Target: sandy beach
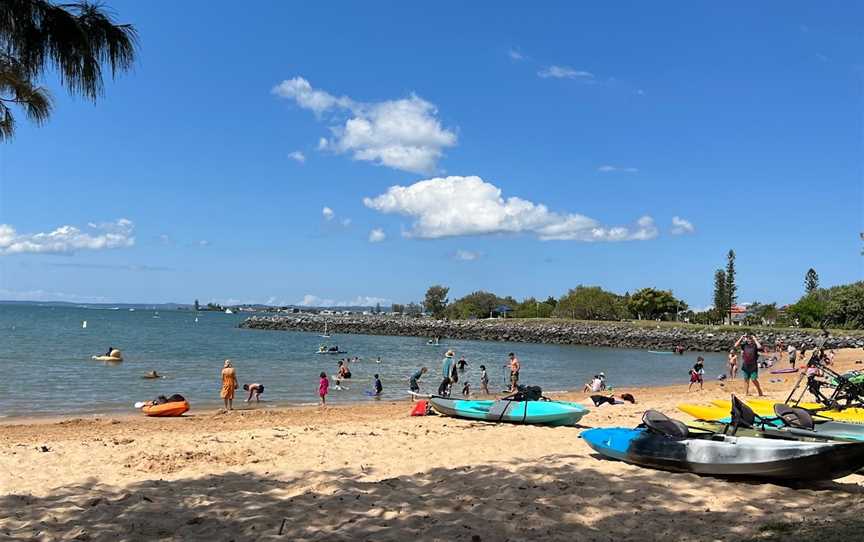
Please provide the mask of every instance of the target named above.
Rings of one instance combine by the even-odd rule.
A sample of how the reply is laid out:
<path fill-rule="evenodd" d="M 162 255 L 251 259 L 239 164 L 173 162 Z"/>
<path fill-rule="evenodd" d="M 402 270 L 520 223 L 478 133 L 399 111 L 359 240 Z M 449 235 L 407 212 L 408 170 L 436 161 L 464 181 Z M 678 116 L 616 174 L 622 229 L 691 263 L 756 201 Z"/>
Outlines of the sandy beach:
<path fill-rule="evenodd" d="M 181 419 L 157 419 L 129 416 L 53 421 L 13 421 L 0 425 L 0 540 L 512 540 L 717 540 L 856 539 L 864 535 L 864 476 L 853 475 L 840 480 L 801 487 L 725 480 L 650 470 L 599 459 L 579 438 L 580 428 L 551 428 L 488 424 L 434 416 L 409 418 L 410 401 L 319 408 L 247 409 L 227 413 L 192 411 Z M 655 408 L 679 418 L 675 404 L 728 397 L 731 391 L 742 393 L 743 383 L 709 381 L 702 392 L 687 392 L 686 370 L 690 362 L 676 357 L 669 362 L 682 364 L 682 384 L 668 387 L 618 389 L 634 394 L 639 404 L 592 407 L 582 426 L 636 425 L 644 409 Z M 771 397 L 783 399 L 796 377 L 762 374 L 762 382 Z M 839 351 L 835 362 L 842 369 L 863 368 L 864 349 Z M 572 393 L 555 397 L 583 401 L 588 394 Z"/>

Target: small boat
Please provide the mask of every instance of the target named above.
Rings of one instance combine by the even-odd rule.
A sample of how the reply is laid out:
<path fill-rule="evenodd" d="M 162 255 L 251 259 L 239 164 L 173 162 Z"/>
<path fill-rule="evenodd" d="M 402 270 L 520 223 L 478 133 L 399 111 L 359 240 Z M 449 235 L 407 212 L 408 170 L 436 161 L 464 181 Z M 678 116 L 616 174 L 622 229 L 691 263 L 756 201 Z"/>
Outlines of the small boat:
<path fill-rule="evenodd" d="M 234 313 L 230 308 L 226 308 L 225 310 L 225 314 L 234 314 Z"/>
<path fill-rule="evenodd" d="M 566 425 L 574 425 L 590 411 L 579 403 L 550 401 L 477 400 L 461 400 L 435 396 L 428 400 L 433 409 L 440 414 L 453 417 L 482 420 L 497 422 L 559 426 Z"/>
<path fill-rule="evenodd" d="M 864 424 L 864 408 L 856 407 L 851 407 L 840 410 L 827 410 L 823 404 L 815 403 L 802 402 L 796 406 L 815 412 L 820 416 L 842 422 Z M 747 399 L 744 401 L 758 416 L 772 416 L 774 413 L 774 406 L 778 401 L 767 399 Z M 712 404 L 719 407 L 727 412 L 731 411 L 731 402 L 728 400 L 711 400 Z"/>
<path fill-rule="evenodd" d="M 334 347 L 335 349 L 328 348 L 322 345 L 316 353 L 319 354 L 346 354 L 349 352 L 340 350 L 339 351 L 338 347 Z"/>
<path fill-rule="evenodd" d="M 580 435 L 588 445 L 602 456 L 649 468 L 714 476 L 766 478 L 780 480 L 829 480 L 843 477 L 864 468 L 864 442 L 808 442 L 797 440 L 758 438 L 726 435 L 709 432 L 690 431 L 682 422 L 671 419 L 659 412 L 648 410 L 643 417 L 643 425 L 634 429 L 618 427 L 589 429 Z"/>
<path fill-rule="evenodd" d="M 189 410 L 190 406 L 187 400 L 175 401 L 154 405 L 149 405 L 142 407 L 142 411 L 146 416 L 155 417 L 175 417 L 180 416 Z"/>

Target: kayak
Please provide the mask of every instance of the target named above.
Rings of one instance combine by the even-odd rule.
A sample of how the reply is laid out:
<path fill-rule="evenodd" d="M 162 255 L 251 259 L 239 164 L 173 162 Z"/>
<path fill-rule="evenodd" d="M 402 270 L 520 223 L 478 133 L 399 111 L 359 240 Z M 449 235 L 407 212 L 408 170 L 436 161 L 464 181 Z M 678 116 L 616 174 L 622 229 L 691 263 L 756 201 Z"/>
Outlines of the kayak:
<path fill-rule="evenodd" d="M 864 441 L 864 426 L 839 422 L 827 422 L 815 424 L 813 429 L 809 429 L 785 426 L 779 419 L 765 421 L 766 426 L 753 428 L 738 428 L 734 434 L 740 436 L 818 440 L 857 441 Z M 699 430 L 723 433 L 730 420 L 727 418 L 723 420 L 713 421 L 699 420 L 686 423 L 688 427 L 695 428 Z M 729 432 L 733 432 L 730 427 Z"/>
<path fill-rule="evenodd" d="M 560 426 L 565 425 L 574 425 L 590 411 L 582 405 L 570 402 L 544 401 L 479 400 L 465 400 L 453 399 L 435 396 L 428 400 L 433 409 L 440 414 L 447 416 L 498 422 Z"/>
<path fill-rule="evenodd" d="M 677 409 L 699 420 L 714 421 L 722 421 L 730 418 L 730 409 L 724 409 L 715 405 L 677 404 Z"/>
<path fill-rule="evenodd" d="M 668 351 L 653 351 L 649 350 L 648 353 L 662 355 L 669 355 L 674 354 L 674 352 Z"/>
<path fill-rule="evenodd" d="M 324 351 L 320 351 L 320 350 L 315 353 L 320 354 L 345 354 L 348 352 L 346 351 L 329 351 L 331 350 Z"/>
<path fill-rule="evenodd" d="M 589 429 L 580 435 L 590 447 L 603 456 L 641 466 L 666 470 L 716 476 L 752 477 L 785 480 L 827 480 L 840 478 L 853 473 L 864 467 L 864 442 L 807 442 L 788 440 L 730 436 L 719 434 L 690 432 L 679 422 L 683 429 L 665 434 L 654 429 L 644 428 L 631 429 L 618 427 Z"/>
<path fill-rule="evenodd" d="M 824 417 L 839 421 L 850 423 L 864 424 L 864 408 L 852 407 L 841 410 L 823 410 L 825 407 L 819 403 L 800 403 L 798 407 L 813 411 L 817 411 L 818 415 Z M 746 399 L 745 402 L 757 415 L 770 417 L 774 416 L 773 406 L 777 403 L 781 403 L 782 401 L 759 399 Z M 731 410 L 731 402 L 727 400 L 711 400 L 712 404 L 719 407 L 727 412 Z"/>
<path fill-rule="evenodd" d="M 110 356 L 100 355 L 102 356 L 91 356 L 91 360 L 101 361 L 122 362 L 124 358 L 120 357 Z"/>
<path fill-rule="evenodd" d="M 180 416 L 189 410 L 190 406 L 188 402 L 184 400 L 142 407 L 142 411 L 145 415 L 153 417 L 175 417 Z"/>
<path fill-rule="evenodd" d="M 770 371 L 771 374 L 778 374 L 797 373 L 799 370 L 799 368 L 795 368 L 789 367 L 791 368 L 779 369 L 775 369 Z"/>

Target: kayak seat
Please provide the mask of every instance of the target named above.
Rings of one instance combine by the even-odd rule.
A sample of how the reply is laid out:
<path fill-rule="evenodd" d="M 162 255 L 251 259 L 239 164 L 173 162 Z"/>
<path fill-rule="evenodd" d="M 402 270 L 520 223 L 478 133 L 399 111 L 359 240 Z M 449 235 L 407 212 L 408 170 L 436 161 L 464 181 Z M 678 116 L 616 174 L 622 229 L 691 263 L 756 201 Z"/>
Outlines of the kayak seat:
<path fill-rule="evenodd" d="M 753 410 L 736 396 L 732 394 L 731 409 L 731 416 L 730 425 L 737 429 L 738 428 L 753 428 L 756 422 L 756 415 Z"/>
<path fill-rule="evenodd" d="M 648 410 L 643 414 L 642 421 L 647 430 L 663 435 L 674 440 L 686 440 L 689 436 L 689 430 L 685 424 L 677 420 L 672 419 L 660 412 L 655 410 Z"/>
<path fill-rule="evenodd" d="M 809 412 L 801 408 L 790 407 L 781 403 L 774 404 L 774 412 L 785 424 L 791 427 L 814 430 L 814 422 L 812 417 Z"/>

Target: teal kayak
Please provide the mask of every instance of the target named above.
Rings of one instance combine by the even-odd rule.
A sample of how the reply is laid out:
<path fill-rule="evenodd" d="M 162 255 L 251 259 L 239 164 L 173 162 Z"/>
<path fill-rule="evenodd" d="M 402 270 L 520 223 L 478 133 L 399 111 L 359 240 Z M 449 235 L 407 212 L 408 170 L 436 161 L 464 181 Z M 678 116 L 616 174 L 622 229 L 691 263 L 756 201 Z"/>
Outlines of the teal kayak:
<path fill-rule="evenodd" d="M 527 424 L 548 425 L 553 426 L 574 425 L 590 411 L 579 403 L 552 401 L 475 400 L 463 400 L 440 397 L 433 397 L 429 401 L 433 409 L 440 414 L 447 416 L 488 421 Z"/>

